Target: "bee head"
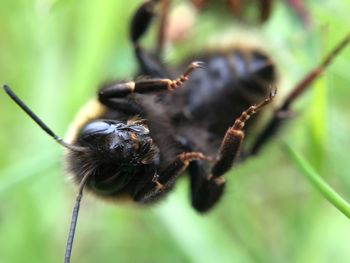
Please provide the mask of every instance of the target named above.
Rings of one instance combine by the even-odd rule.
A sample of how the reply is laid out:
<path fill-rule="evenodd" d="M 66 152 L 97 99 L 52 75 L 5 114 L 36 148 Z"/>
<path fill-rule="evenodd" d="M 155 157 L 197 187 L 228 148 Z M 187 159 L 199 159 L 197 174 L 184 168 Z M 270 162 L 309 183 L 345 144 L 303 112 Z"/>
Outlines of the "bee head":
<path fill-rule="evenodd" d="M 96 151 L 105 161 L 110 161 L 114 163 L 129 164 L 135 166 L 152 163 L 156 161 L 158 155 L 156 147 L 154 145 L 148 129 L 145 125 L 135 122 L 128 123 L 126 124 L 121 122 L 109 120 L 96 120 L 89 123 L 81 130 L 78 141 L 78 144 L 82 146 L 91 148 Z"/>
<path fill-rule="evenodd" d="M 108 120 L 94 120 L 84 126 L 81 130 L 75 143 L 76 146 L 82 147 L 87 150 L 81 151 L 70 151 L 68 155 L 68 168 L 74 176 L 76 180 L 79 184 L 85 172 L 91 174 L 87 183 L 87 187 L 97 193 L 104 195 L 112 195 L 124 189 L 132 180 L 136 176 L 140 176 L 144 171 L 153 169 L 159 163 L 159 151 L 153 142 L 148 128 L 139 122 L 135 121 L 130 121 L 126 124 L 118 121 Z"/>

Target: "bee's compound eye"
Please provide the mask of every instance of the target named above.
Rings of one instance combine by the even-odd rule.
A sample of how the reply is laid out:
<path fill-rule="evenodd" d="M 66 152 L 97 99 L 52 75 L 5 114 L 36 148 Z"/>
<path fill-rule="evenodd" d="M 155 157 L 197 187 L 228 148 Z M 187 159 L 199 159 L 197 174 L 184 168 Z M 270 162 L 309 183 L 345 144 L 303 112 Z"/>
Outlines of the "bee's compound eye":
<path fill-rule="evenodd" d="M 82 137 L 95 135 L 99 134 L 103 135 L 104 134 L 108 134 L 112 133 L 115 129 L 115 125 L 108 123 L 104 121 L 95 121 L 86 125 L 81 131 L 81 135 Z"/>

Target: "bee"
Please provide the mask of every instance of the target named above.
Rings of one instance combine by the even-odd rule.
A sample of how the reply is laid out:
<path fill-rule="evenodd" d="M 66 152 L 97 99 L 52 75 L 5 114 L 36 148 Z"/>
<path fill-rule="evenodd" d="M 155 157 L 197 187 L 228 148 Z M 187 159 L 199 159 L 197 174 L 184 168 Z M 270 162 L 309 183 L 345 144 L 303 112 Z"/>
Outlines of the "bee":
<path fill-rule="evenodd" d="M 146 1 L 135 11 L 130 24 L 130 39 L 141 74 L 149 77 L 126 81 L 109 81 L 100 86 L 96 99 L 85 106 L 78 114 L 65 140 L 57 135 L 5 84 L 4 89 L 13 101 L 33 119 L 45 132 L 67 150 L 65 164 L 78 189 L 66 247 L 65 262 L 70 262 L 72 247 L 83 189 L 99 197 L 117 201 L 125 199 L 144 205 L 152 204 L 165 197 L 173 188 L 180 175 L 187 171 L 190 178 L 191 190 L 191 202 L 194 209 L 201 213 L 207 212 L 215 206 L 221 198 L 225 188 L 225 175 L 236 163 L 242 163 L 249 158 L 258 154 L 261 150 L 277 133 L 288 118 L 291 106 L 332 61 L 335 57 L 350 41 L 350 35 L 346 36 L 326 57 L 317 67 L 308 73 L 281 102 L 256 138 L 252 138 L 252 145 L 246 145 L 246 131 L 252 129 L 261 116 L 258 112 L 271 103 L 276 96 L 277 70 L 272 58 L 266 53 L 258 48 L 232 47 L 224 50 L 220 49 L 191 55 L 177 66 L 171 69 L 166 67 L 160 56 L 153 55 L 144 48 L 141 42 L 156 14 L 157 1 Z"/>

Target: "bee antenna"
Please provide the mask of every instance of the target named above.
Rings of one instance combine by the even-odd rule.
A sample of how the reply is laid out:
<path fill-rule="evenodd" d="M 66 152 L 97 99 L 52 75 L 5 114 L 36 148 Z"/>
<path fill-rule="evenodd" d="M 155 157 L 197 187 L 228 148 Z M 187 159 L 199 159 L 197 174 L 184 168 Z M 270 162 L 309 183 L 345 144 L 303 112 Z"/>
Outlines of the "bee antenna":
<path fill-rule="evenodd" d="M 73 243 L 75 232 L 78 216 L 80 207 L 80 203 L 83 195 L 83 190 L 86 183 L 91 173 L 86 173 L 81 181 L 79 185 L 78 192 L 76 196 L 75 204 L 72 213 L 71 222 L 67 241 L 66 245 L 64 263 L 69 263 L 70 261 Z"/>
<path fill-rule="evenodd" d="M 63 141 L 63 139 L 58 136 L 40 119 L 23 101 L 19 98 L 17 96 L 10 88 L 9 86 L 5 85 L 3 87 L 5 91 L 14 102 L 24 111 L 28 114 L 31 119 L 35 122 L 50 136 L 57 142 L 64 147 L 70 150 L 75 151 L 85 151 L 87 147 L 81 147 L 69 144 Z"/>
<path fill-rule="evenodd" d="M 57 142 L 61 145 L 70 150 L 75 151 L 86 151 L 87 147 L 82 147 L 69 144 L 65 142 L 50 129 L 31 109 L 11 90 L 9 86 L 5 85 L 3 87 L 5 91 L 9 96 L 22 110 L 28 114 L 31 119 L 35 122 L 50 136 Z M 75 204 L 72 214 L 71 223 L 67 242 L 65 256 L 65 263 L 69 263 L 70 261 L 71 254 L 76 225 L 80 206 L 80 202 L 82 198 L 83 194 L 83 190 L 87 180 L 90 174 L 88 173 L 84 175 L 84 176 L 79 185 L 78 192 L 76 197 Z"/>

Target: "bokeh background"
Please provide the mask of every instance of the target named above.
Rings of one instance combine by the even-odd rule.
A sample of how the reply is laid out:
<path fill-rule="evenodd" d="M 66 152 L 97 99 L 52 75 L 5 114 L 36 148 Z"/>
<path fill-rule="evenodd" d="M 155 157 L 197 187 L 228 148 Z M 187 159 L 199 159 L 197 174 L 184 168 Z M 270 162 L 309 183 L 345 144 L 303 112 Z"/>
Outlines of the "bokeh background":
<path fill-rule="evenodd" d="M 319 174 L 345 199 L 350 200 L 350 166 L 349 159 L 350 137 L 349 106 L 350 90 L 350 46 L 334 60 L 334 62 L 306 95 L 295 104 L 296 116 L 260 155 L 239 166 L 227 175 L 228 182 L 226 195 L 215 209 L 206 215 L 197 215 L 189 204 L 187 177 L 180 180 L 176 188 L 166 200 L 148 209 L 116 204 L 105 203 L 86 195 L 83 200 L 72 257 L 72 262 L 329 262 L 349 262 L 350 220 L 327 201 L 305 178 L 281 146 L 286 142 L 309 162 Z M 95 92 L 99 82 L 108 78 L 127 79 L 133 78 L 136 66 L 128 40 L 128 25 L 132 12 L 142 1 L 90 0 L 0 0 L 0 83 L 6 83 L 58 134 L 63 136 L 76 112 Z M 0 262 L 62 262 L 75 191 L 64 175 L 61 163 L 61 148 L 35 125 L 4 93 L 0 93 Z M 350 0 L 310 1 L 305 2 L 313 24 L 307 29 L 282 1 L 276 1 L 274 11 L 270 20 L 252 33 L 273 57 L 280 70 L 280 98 L 337 43 L 350 30 Z M 189 39 L 166 50 L 165 59 L 170 66 L 185 57 L 192 48 L 204 48 L 207 43 L 221 42 L 221 38 L 231 34 L 230 28 L 243 29 L 223 11 L 212 11 L 197 19 Z M 151 48 L 154 42 L 154 31 L 142 43 Z M 185 1 L 174 1 L 173 6 L 177 6 Z"/>

